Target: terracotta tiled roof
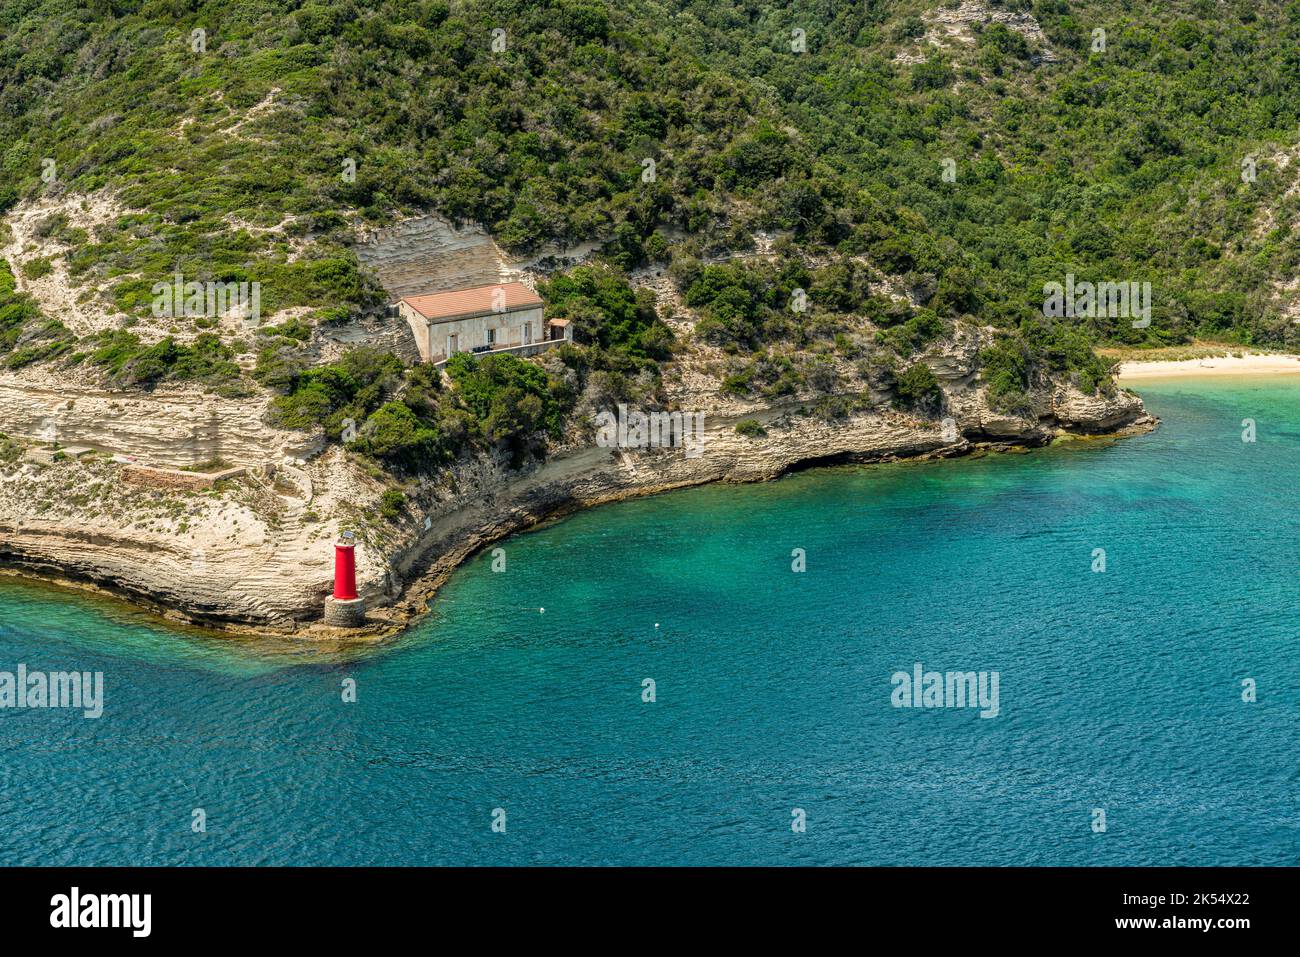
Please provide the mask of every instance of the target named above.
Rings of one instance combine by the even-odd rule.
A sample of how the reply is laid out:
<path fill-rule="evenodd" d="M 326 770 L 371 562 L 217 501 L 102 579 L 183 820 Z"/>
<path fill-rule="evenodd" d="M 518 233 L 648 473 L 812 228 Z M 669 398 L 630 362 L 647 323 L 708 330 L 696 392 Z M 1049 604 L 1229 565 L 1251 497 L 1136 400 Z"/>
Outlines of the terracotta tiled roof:
<path fill-rule="evenodd" d="M 425 319 L 440 321 L 493 313 L 493 293 L 500 289 L 504 297 L 504 311 L 540 306 L 544 303 L 535 292 L 520 282 L 510 282 L 441 292 L 425 296 L 405 297 L 401 300 L 406 303 Z"/>

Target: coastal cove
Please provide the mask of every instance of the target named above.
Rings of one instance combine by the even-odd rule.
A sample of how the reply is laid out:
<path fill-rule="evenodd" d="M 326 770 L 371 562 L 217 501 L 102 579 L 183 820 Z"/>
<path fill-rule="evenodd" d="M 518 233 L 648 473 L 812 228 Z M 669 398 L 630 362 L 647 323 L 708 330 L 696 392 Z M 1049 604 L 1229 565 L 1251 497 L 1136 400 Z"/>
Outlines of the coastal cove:
<path fill-rule="evenodd" d="M 1039 395 L 1037 408 L 1025 415 L 1004 414 L 989 407 L 985 390 L 965 388 L 973 340 L 954 353 L 949 418 L 923 419 L 886 406 L 840 418 L 817 416 L 800 399 L 764 404 L 745 413 L 713 415 L 696 437 L 701 455 L 674 449 L 633 450 L 578 443 L 533 467 L 516 472 L 497 460 L 467 462 L 443 480 L 452 489 L 418 522 L 407 521 L 398 538 L 375 550 L 359 549 L 358 568 L 368 616 L 363 627 L 337 628 L 319 620 L 329 549 L 319 528 L 294 519 L 288 541 L 278 532 L 279 523 L 220 540 L 223 555 L 217 557 L 211 527 L 162 536 L 134 525 L 111 534 L 88 525 L 79 511 L 50 523 L 44 514 L 0 521 L 0 575 L 22 574 L 68 588 L 121 597 L 171 620 L 236 635 L 321 642 L 331 646 L 382 643 L 398 635 L 426 614 L 429 600 L 464 561 L 502 539 L 585 508 L 716 482 L 751 483 L 818 465 L 961 457 L 975 453 L 1042 447 L 1062 437 L 1135 435 L 1158 425 L 1135 394 L 1125 391 L 1090 395 L 1062 386 Z M 75 465 L 59 461 L 56 474 L 27 469 L 11 473 L 6 493 L 11 506 L 48 493 L 47 480 L 62 486 L 69 497 L 87 478 Z M 341 454 L 326 454 L 317 465 L 346 489 L 340 470 L 353 464 Z M 761 435 L 741 434 L 741 422 L 758 423 Z M 97 479 L 114 480 L 97 462 Z"/>
<path fill-rule="evenodd" d="M 113 864 L 614 863 L 681 864 L 1294 864 L 1300 844 L 1291 760 L 1300 660 L 1292 653 L 1297 532 L 1292 477 L 1300 467 L 1300 376 L 1135 382 L 1161 428 L 1123 441 L 1068 441 L 1028 453 L 808 469 L 765 484 L 716 484 L 589 509 L 504 541 L 505 572 L 480 553 L 451 575 L 428 616 L 390 646 L 321 656 L 314 648 L 242 642 L 176 628 L 115 602 L 0 578 L 0 669 L 104 672 L 104 715 L 93 722 L 59 710 L 0 712 L 0 743 L 10 755 L 0 862 Z M 999 712 L 892 707 L 891 674 L 927 669 L 999 674 Z M 790 831 L 792 808 L 807 811 L 807 833 Z M 493 809 L 507 810 L 507 833 L 492 833 Z M 190 830 L 193 809 L 206 810 L 207 832 Z M 1106 809 L 1108 831 L 1090 830 L 1095 808 Z M 357 702 L 341 701 L 344 679 L 356 680 Z M 1259 700 L 1243 702 L 1242 680 L 1254 680 Z M 1254 442 L 1242 441 L 1242 419 L 1255 422 Z"/>

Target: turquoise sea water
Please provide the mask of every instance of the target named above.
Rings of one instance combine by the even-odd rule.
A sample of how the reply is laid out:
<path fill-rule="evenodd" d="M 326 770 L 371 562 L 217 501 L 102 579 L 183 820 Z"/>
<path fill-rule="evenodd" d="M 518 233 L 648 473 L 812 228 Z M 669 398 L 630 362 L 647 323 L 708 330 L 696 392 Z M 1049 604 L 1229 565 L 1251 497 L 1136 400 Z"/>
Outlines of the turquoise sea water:
<path fill-rule="evenodd" d="M 507 571 L 494 574 L 485 555 L 457 573 L 429 618 L 393 647 L 341 661 L 254 652 L 235 643 L 172 630 L 111 603 L 0 581 L 0 669 L 103 670 L 106 713 L 97 721 L 67 711 L 0 711 L 0 864 L 1295 864 L 1300 858 L 1300 377 L 1160 383 L 1140 390 L 1165 423 L 1156 433 L 1126 440 L 1070 443 L 1025 455 L 808 471 L 760 486 L 708 487 L 596 509 L 506 543 Z M 929 670 L 998 671 L 1000 715 L 982 720 L 974 710 L 893 708 L 891 675 L 920 661 Z M 342 703 L 341 681 L 356 679 L 358 702 Z M 206 810 L 207 833 L 191 831 L 192 809 Z M 1257 442 L 1242 443 L 1242 419 L 1256 420 Z M 807 812 L 807 832 L 792 832 L 792 808 Z M 492 832 L 493 808 L 506 809 L 506 833 Z M 806 550 L 807 571 L 791 572 L 794 548 Z M 1244 678 L 1256 680 L 1258 701 L 1242 702 Z M 642 679 L 654 678 L 657 701 L 642 702 Z M 1106 549 L 1106 572 L 1092 572 L 1095 548 Z M 1106 833 L 1091 830 L 1096 808 L 1106 810 Z"/>

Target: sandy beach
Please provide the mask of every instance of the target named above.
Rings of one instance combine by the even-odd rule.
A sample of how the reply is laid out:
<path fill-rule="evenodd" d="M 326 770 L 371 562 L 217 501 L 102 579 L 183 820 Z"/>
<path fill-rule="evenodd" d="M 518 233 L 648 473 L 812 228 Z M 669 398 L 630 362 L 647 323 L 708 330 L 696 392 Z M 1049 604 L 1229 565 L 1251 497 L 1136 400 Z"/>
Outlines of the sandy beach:
<path fill-rule="evenodd" d="M 1179 360 L 1127 361 L 1121 364 L 1117 378 L 1124 383 L 1154 378 L 1185 377 L 1200 377 L 1210 375 L 1253 375 L 1300 374 L 1300 356 L 1274 353 L 1261 353 L 1236 356 L 1203 357 Z"/>

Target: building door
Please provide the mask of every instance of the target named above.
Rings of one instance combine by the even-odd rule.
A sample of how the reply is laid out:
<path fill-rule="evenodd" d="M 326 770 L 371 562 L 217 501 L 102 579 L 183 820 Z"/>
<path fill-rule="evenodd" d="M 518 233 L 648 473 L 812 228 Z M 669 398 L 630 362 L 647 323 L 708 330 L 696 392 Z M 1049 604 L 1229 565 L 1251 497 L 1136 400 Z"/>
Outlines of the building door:
<path fill-rule="evenodd" d="M 531 328 L 531 323 L 526 321 L 523 325 L 523 337 L 522 344 L 526 345 L 532 343 Z"/>

